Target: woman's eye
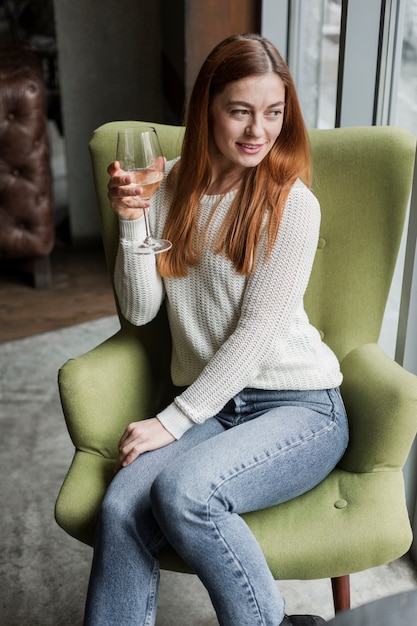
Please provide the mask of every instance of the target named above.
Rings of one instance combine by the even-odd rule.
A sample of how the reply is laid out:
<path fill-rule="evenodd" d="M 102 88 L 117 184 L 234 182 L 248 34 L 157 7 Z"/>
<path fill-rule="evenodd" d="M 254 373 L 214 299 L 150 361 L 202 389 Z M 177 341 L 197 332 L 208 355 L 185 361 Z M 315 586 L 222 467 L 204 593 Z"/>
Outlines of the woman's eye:
<path fill-rule="evenodd" d="M 241 116 L 246 116 L 250 113 L 249 112 L 248 110 L 241 109 L 239 110 L 235 110 L 231 111 L 231 113 L 232 115 L 240 117 Z"/>
<path fill-rule="evenodd" d="M 281 115 L 283 111 L 280 109 L 278 110 L 272 110 L 267 113 L 267 116 L 270 117 L 277 117 Z"/>

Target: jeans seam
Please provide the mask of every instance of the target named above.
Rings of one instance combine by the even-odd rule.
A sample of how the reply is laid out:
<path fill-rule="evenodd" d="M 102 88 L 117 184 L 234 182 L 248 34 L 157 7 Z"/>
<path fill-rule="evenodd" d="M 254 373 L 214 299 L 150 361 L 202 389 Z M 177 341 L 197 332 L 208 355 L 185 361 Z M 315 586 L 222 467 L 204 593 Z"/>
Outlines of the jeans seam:
<path fill-rule="evenodd" d="M 155 563 L 150 579 L 149 593 L 148 598 L 148 603 L 146 617 L 145 626 L 151 626 L 154 622 L 154 616 L 156 603 L 157 591 L 157 583 L 159 575 L 159 564 Z"/>
<path fill-rule="evenodd" d="M 225 538 L 221 532 L 218 526 L 213 520 L 209 520 L 216 532 L 222 543 L 226 548 L 228 552 L 233 558 L 233 562 L 238 565 L 238 568 L 245 582 L 250 595 L 250 597 L 256 610 L 257 617 L 260 621 L 258 626 L 264 626 L 265 623 L 253 588 L 247 575 L 246 569 L 245 569 L 240 561 L 237 557 L 236 553 L 232 550 Z M 210 509 L 209 505 L 207 508 Z M 209 499 L 211 499 L 211 495 Z"/>

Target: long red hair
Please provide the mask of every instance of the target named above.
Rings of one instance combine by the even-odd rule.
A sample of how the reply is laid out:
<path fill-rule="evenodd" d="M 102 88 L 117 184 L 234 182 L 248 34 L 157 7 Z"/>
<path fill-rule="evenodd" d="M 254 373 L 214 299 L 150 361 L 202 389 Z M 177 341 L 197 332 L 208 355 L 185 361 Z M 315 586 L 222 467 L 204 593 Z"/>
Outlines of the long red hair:
<path fill-rule="evenodd" d="M 199 201 L 209 186 L 211 178 L 210 160 L 208 154 L 210 126 L 210 108 L 213 97 L 221 92 L 228 83 L 252 76 L 275 72 L 285 84 L 286 100 L 283 127 L 273 147 L 260 164 L 253 168 L 248 168 L 218 236 L 215 252 L 226 254 L 239 274 L 248 275 L 252 270 L 265 214 L 268 213 L 268 249 L 270 253 L 278 232 L 281 217 L 290 188 L 299 176 L 306 184 L 310 185 L 310 145 L 294 84 L 288 68 L 278 51 L 267 39 L 255 34 L 230 36 L 215 47 L 201 67 L 191 95 L 186 118 L 186 127 L 181 158 L 171 172 L 167 182 L 175 188 L 172 204 L 167 217 L 163 237 L 173 241 L 172 249 L 158 257 L 158 268 L 163 277 L 182 277 L 187 275 L 188 269 L 198 263 L 200 239 L 195 238 L 195 224 Z"/>

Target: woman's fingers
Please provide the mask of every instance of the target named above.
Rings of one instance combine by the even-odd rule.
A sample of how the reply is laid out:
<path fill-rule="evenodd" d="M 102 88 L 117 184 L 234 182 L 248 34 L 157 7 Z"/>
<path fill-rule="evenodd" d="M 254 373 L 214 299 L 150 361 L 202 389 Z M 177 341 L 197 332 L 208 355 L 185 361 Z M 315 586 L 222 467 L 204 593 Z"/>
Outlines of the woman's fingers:
<path fill-rule="evenodd" d="M 135 180 L 132 174 L 121 169 L 118 162 L 116 161 L 109 165 L 107 171 L 110 178 L 108 185 L 109 192 L 112 190 L 117 190 L 120 195 L 140 195 L 142 192 L 141 188 L 134 184 Z"/>
<path fill-rule="evenodd" d="M 131 423 L 124 432 L 119 442 L 119 456 L 115 470 L 116 473 L 120 468 L 130 464 L 141 454 L 167 445 L 176 440 L 165 428 L 157 418 L 152 418 L 145 420 Z"/>
<path fill-rule="evenodd" d="M 107 173 L 109 174 L 110 178 L 112 178 L 116 175 L 118 171 L 121 171 L 120 165 L 119 161 L 114 161 L 110 163 L 107 169 Z"/>
<path fill-rule="evenodd" d="M 116 161 L 109 165 L 107 170 L 110 177 L 108 184 L 108 196 L 112 207 L 119 215 L 123 219 L 137 219 L 141 217 L 143 209 L 150 206 L 149 200 L 142 200 L 141 196 L 143 192 L 143 188 L 134 184 L 133 176 L 121 169 L 119 163 Z"/>
<path fill-rule="evenodd" d="M 140 439 L 136 439 L 138 440 L 131 441 L 127 444 L 119 449 L 119 457 L 118 461 L 121 467 L 125 466 L 129 464 L 135 460 L 143 451 L 143 444 Z"/>

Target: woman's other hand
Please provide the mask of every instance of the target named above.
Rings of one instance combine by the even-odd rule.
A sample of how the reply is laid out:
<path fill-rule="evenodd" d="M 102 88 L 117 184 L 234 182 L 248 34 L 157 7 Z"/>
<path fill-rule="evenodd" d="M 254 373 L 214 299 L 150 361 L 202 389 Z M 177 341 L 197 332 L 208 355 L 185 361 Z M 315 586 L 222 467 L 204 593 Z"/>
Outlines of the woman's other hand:
<path fill-rule="evenodd" d="M 158 419 L 156 417 L 129 424 L 121 438 L 118 445 L 119 457 L 115 469 L 115 473 L 127 465 L 133 462 L 140 454 L 163 447 L 175 441 L 175 438 L 169 433 Z"/>
<path fill-rule="evenodd" d="M 121 169 L 118 161 L 114 161 L 109 166 L 107 171 L 110 177 L 108 185 L 108 196 L 112 207 L 121 219 L 126 220 L 134 220 L 142 217 L 143 209 L 150 206 L 149 200 L 142 200 L 141 195 L 143 191 L 142 187 L 136 185 L 133 175 Z"/>

